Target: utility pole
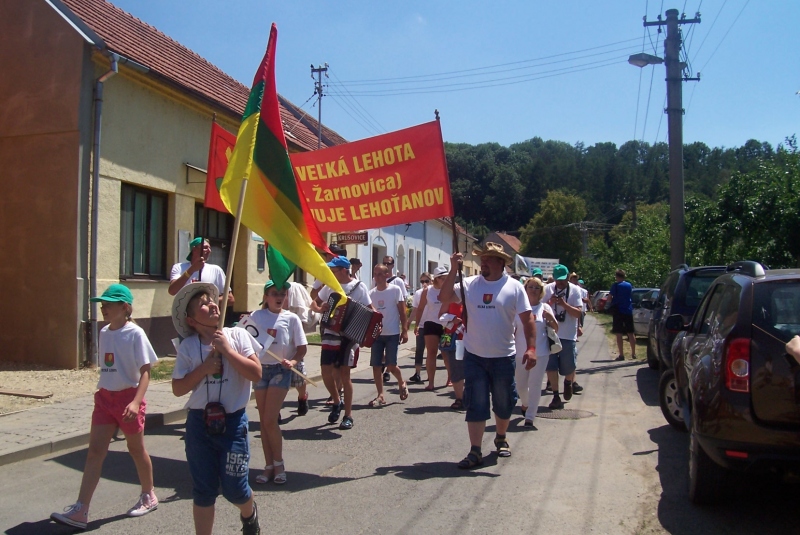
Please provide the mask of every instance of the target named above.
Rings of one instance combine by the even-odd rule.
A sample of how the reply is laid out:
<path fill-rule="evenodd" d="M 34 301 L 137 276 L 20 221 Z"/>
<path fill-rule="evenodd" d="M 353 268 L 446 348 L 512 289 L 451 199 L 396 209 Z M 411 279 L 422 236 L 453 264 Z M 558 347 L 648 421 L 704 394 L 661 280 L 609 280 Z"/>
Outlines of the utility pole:
<path fill-rule="evenodd" d="M 325 62 L 324 67 L 320 66 L 316 68 L 311 63 L 311 78 L 314 79 L 314 74 L 318 75 L 315 81 L 315 93 L 318 97 L 318 150 L 321 149 L 322 130 L 321 111 L 321 105 L 323 94 L 322 74 L 325 73 L 326 79 L 327 77 L 328 64 Z"/>
<path fill-rule="evenodd" d="M 696 23 L 700 22 L 699 12 L 694 19 L 679 18 L 679 11 L 675 9 L 666 10 L 666 21 L 662 21 L 659 14 L 658 21 L 648 22 L 644 20 L 644 26 L 667 26 L 667 36 L 664 42 L 664 61 L 666 68 L 668 128 L 670 200 L 670 239 L 671 255 L 670 262 L 673 269 L 685 262 L 684 186 L 682 117 L 684 112 L 682 106 L 682 81 L 699 80 L 699 76 L 695 78 L 682 77 L 682 72 L 686 65 L 680 61 L 680 54 L 682 39 L 679 25 Z"/>

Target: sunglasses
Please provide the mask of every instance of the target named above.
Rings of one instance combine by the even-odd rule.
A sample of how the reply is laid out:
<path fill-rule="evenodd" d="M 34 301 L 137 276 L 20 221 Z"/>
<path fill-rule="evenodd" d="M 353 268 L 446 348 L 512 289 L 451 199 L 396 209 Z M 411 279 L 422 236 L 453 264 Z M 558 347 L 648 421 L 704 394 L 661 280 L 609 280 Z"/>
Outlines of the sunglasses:
<path fill-rule="evenodd" d="M 420 283 L 423 284 L 429 284 L 432 282 L 429 280 L 420 280 Z"/>
<path fill-rule="evenodd" d="M 389 266 L 394 265 L 394 262 L 384 262 L 383 265 Z"/>

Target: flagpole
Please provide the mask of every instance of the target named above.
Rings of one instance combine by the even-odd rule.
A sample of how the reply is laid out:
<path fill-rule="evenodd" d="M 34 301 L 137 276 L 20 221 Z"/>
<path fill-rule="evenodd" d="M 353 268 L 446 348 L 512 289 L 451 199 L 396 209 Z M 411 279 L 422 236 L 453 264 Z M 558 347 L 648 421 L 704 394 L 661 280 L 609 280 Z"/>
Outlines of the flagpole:
<path fill-rule="evenodd" d="M 239 234 L 247 186 L 249 177 L 244 175 L 242 182 L 239 200 L 233 228 L 232 242 L 227 265 L 225 281 L 224 295 L 220 313 L 218 328 L 222 329 L 224 325 L 225 321 L 228 299 L 230 291 L 229 285 L 231 280 Z"/>

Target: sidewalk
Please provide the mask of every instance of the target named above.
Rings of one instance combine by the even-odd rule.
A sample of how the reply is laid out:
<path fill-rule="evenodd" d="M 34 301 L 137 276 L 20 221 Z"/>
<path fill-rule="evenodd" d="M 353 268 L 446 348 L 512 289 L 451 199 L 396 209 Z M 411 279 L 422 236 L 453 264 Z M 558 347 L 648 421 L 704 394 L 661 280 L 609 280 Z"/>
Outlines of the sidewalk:
<path fill-rule="evenodd" d="M 94 404 L 93 395 L 88 395 L 60 403 L 0 416 L 0 466 L 88 444 L 92 412 Z M 184 406 L 190 394 L 178 398 L 173 395 L 170 381 L 150 384 L 146 395 L 147 407 L 146 428 L 148 429 L 184 420 L 186 415 Z M 305 360 L 307 377 L 319 383 L 319 394 L 313 386 L 309 386 L 311 396 L 317 396 L 325 391 L 321 379 L 320 356 L 321 346 L 309 345 Z M 370 352 L 369 348 L 362 348 L 355 373 L 369 368 Z M 414 347 L 413 332 L 410 341 L 400 347 L 399 359 L 413 357 Z"/>

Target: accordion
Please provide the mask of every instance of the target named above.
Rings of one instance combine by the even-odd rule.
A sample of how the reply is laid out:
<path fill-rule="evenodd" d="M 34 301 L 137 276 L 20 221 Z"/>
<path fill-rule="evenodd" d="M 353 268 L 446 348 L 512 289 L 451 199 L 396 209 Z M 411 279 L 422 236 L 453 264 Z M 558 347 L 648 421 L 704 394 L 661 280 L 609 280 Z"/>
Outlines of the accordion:
<path fill-rule="evenodd" d="M 376 338 L 380 335 L 382 328 L 382 314 L 349 298 L 344 306 L 336 307 L 342 296 L 337 293 L 332 293 L 327 300 L 329 308 L 322 316 L 321 323 L 325 328 L 340 334 L 364 347 L 371 347 Z"/>

